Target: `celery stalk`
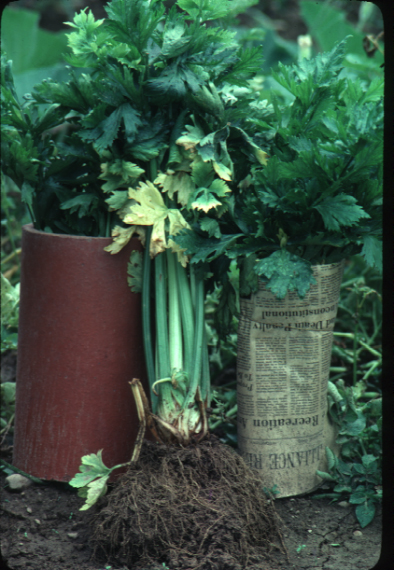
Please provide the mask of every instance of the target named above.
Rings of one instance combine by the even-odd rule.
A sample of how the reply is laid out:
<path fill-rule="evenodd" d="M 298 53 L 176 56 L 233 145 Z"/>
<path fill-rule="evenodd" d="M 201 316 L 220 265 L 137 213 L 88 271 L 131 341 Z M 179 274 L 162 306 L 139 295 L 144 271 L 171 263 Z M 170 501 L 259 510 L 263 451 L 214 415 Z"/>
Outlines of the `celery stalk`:
<path fill-rule="evenodd" d="M 149 291 L 150 271 L 152 266 L 148 252 L 144 255 L 143 284 L 144 339 L 146 344 L 147 367 L 150 372 L 151 397 L 155 404 L 153 409 L 158 427 L 157 431 L 164 441 L 177 441 L 183 444 L 188 444 L 192 435 L 202 435 L 206 433 L 207 423 L 203 407 L 208 405 L 209 391 L 209 363 L 205 335 L 204 300 L 204 284 L 203 279 L 190 270 L 190 281 L 187 275 L 187 271 L 179 262 L 175 253 L 168 250 L 155 256 L 154 264 L 156 335 L 156 347 L 154 352 L 151 343 L 149 307 Z M 147 235 L 147 252 L 149 245 L 150 231 Z M 155 352 L 156 361 L 153 365 L 153 353 Z"/>
<path fill-rule="evenodd" d="M 152 392 L 152 387 L 156 379 L 152 343 L 151 327 L 150 296 L 150 279 L 151 263 L 149 250 L 150 248 L 150 239 L 152 231 L 152 227 L 147 225 L 146 232 L 146 245 L 144 253 L 142 289 L 142 321 L 143 335 L 145 359 L 149 384 L 151 389 L 150 391 L 152 407 L 153 412 L 156 412 L 158 397 Z"/>

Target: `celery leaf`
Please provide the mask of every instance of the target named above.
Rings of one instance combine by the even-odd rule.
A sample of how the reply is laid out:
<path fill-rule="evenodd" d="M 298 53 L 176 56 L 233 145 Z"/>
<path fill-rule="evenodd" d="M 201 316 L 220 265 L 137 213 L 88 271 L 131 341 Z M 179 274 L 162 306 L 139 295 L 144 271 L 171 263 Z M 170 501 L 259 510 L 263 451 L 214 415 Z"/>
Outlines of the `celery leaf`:
<path fill-rule="evenodd" d="M 341 226 L 353 226 L 362 218 L 370 218 L 369 214 L 363 210 L 361 206 L 357 204 L 357 200 L 352 195 L 340 194 L 336 196 L 328 196 L 318 205 L 313 207 L 321 213 L 326 229 L 334 231 L 339 231 Z"/>
<path fill-rule="evenodd" d="M 182 230 L 178 235 L 171 237 L 178 245 L 184 249 L 186 254 L 191 256 L 191 263 L 197 263 L 201 261 L 211 261 L 228 251 L 235 242 L 242 234 L 238 234 L 222 236 L 220 239 L 213 238 L 205 238 L 199 235 L 190 229 Z"/>
<path fill-rule="evenodd" d="M 131 253 L 130 260 L 127 267 L 127 272 L 128 276 L 127 278 L 128 284 L 132 292 L 136 293 L 140 293 L 142 290 L 142 253 L 138 251 L 132 251 Z"/>
<path fill-rule="evenodd" d="M 378 271 L 382 272 L 383 259 L 383 253 L 382 242 L 374 236 L 366 235 L 363 239 L 363 248 L 361 254 L 365 259 L 366 263 L 371 267 L 376 267 Z"/>
<path fill-rule="evenodd" d="M 99 477 L 108 476 L 114 468 L 109 468 L 104 465 L 102 458 L 102 450 L 99 450 L 97 454 L 91 454 L 82 457 L 81 461 L 82 463 L 79 468 L 80 472 L 75 475 L 70 481 L 69 484 L 74 487 L 80 488 L 85 486 L 96 478 Z"/>
<path fill-rule="evenodd" d="M 265 282 L 266 288 L 271 290 L 275 294 L 278 299 L 283 299 L 286 295 L 287 291 L 297 291 L 300 298 L 304 298 L 311 285 L 316 283 L 310 263 L 296 255 L 292 254 L 284 249 L 282 249 L 275 252 L 268 257 L 258 261 L 255 266 L 255 270 L 261 279 Z"/>

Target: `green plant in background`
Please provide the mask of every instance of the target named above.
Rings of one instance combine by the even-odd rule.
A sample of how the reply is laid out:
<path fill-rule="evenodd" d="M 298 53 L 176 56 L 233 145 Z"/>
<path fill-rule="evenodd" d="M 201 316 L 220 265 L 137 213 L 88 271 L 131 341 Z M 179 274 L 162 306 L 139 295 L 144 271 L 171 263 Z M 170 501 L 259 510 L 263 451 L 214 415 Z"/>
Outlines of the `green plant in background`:
<path fill-rule="evenodd" d="M 340 402 L 343 412 L 346 406 L 346 415 L 340 422 L 341 426 L 337 443 L 343 442 L 346 451 L 341 451 L 341 457 L 337 457 L 330 449 L 326 447 L 326 454 L 328 462 L 328 473 L 319 471 L 315 472 L 332 487 L 332 492 L 313 495 L 313 498 L 330 498 L 334 501 L 346 499 L 352 504 L 356 505 L 355 513 L 362 529 L 373 520 L 376 509 L 375 505 L 382 501 L 381 441 L 381 427 L 382 423 L 381 406 L 381 400 L 372 400 L 360 407 L 354 406 L 354 394 L 346 394 Z M 347 392 L 343 386 L 339 386 L 338 391 Z M 373 453 L 366 453 L 369 447 Z M 331 386 L 330 392 L 334 391 Z"/>
<path fill-rule="evenodd" d="M 2 107 L 1 112 L 1 146 L 2 150 L 1 165 L 3 175 L 11 179 L 20 190 L 22 200 L 26 205 L 36 228 L 44 231 L 82 235 L 110 235 L 112 217 L 105 200 L 105 195 L 101 188 L 99 177 L 101 171 L 99 158 L 95 150 L 80 138 L 69 135 L 70 127 L 64 122 L 69 110 L 59 102 L 52 102 L 40 113 L 37 102 L 25 95 L 25 101 L 21 103 L 16 93 L 12 73 L 12 64 L 2 53 L 1 84 Z M 56 142 L 51 137 L 50 132 L 57 128 L 60 136 Z M 83 104 L 80 98 L 79 105 Z"/>
<path fill-rule="evenodd" d="M 15 382 L 2 382 L 0 386 L 1 394 L 0 393 L 1 401 L 0 424 L 0 443 L 3 443 L 6 435 L 11 429 L 14 420 L 15 412 L 15 402 L 16 386 Z"/>
<path fill-rule="evenodd" d="M 334 334 L 333 358 L 343 363 L 341 367 L 331 366 L 332 377 L 328 384 L 328 397 L 329 415 L 338 428 L 336 443 L 340 446 L 340 454 L 337 458 L 332 451 L 327 447 L 328 473 L 317 472 L 331 488 L 330 492 L 316 495 L 316 497 L 327 497 L 335 501 L 347 499 L 352 504 L 356 505 L 355 514 L 363 528 L 374 518 L 376 504 L 382 500 L 382 393 L 380 383 L 382 364 L 382 299 L 378 290 L 381 285 L 381 278 L 377 272 L 367 267 L 361 258 L 355 256 L 345 270 L 338 310 L 337 333 Z"/>
<path fill-rule="evenodd" d="M 21 236 L 21 225 L 30 221 L 24 206 L 20 200 L 20 191 L 10 179 L 1 174 L 1 270 L 2 274 L 10 281 L 12 285 L 16 285 L 20 279 L 20 260 L 21 248 L 19 247 Z"/>
<path fill-rule="evenodd" d="M 1 354 L 6 350 L 17 348 L 17 333 L 19 314 L 19 284 L 12 286 L 8 279 L 1 273 Z"/>
<path fill-rule="evenodd" d="M 235 385 L 235 381 L 228 384 L 221 384 L 219 389 L 214 389 L 212 392 L 212 396 L 211 409 L 209 417 L 209 426 L 210 430 L 214 430 L 219 427 L 223 433 L 221 440 L 225 443 L 233 447 L 237 447 L 237 397 Z"/>
<path fill-rule="evenodd" d="M 362 399 L 381 397 L 380 379 L 382 370 L 382 316 L 381 275 L 375 270 L 367 266 L 360 256 L 354 256 L 345 266 L 344 276 L 342 285 L 332 352 L 333 358 L 331 369 L 332 374 L 331 383 L 342 378 L 347 386 L 363 386 Z"/>
<path fill-rule="evenodd" d="M 376 78 L 368 86 L 340 77 L 346 41 L 342 40 L 328 53 L 319 55 L 310 60 L 304 59 L 290 68 L 279 64 L 279 73 L 272 73 L 276 80 L 294 96 L 291 106 L 280 105 L 274 98 L 272 105 L 261 103 L 258 117 L 251 117 L 249 124 L 254 130 L 254 142 L 266 151 L 270 157 L 266 166 L 251 165 L 252 176 L 245 172 L 246 176 L 233 191 L 233 205 L 219 220 L 219 230 L 215 236 L 207 238 L 201 228 L 196 225 L 179 233 L 173 240 L 191 256 L 191 262 L 219 258 L 218 282 L 222 282 L 227 302 L 234 304 L 234 290 L 223 271 L 235 258 L 240 268 L 240 296 L 246 296 L 257 287 L 259 277 L 278 298 L 283 298 L 288 291 L 296 291 L 303 298 L 313 281 L 311 264 L 332 263 L 360 252 L 370 266 L 382 267 L 382 243 L 383 109 L 383 78 Z M 225 311 L 218 312 L 219 320 L 228 323 Z"/>
<path fill-rule="evenodd" d="M 10 350 L 16 350 L 17 346 L 18 334 L 19 302 L 19 284 L 13 286 L 3 274 L 1 274 L 1 354 Z M 2 382 L 0 386 L 1 391 L 0 432 L 0 442 L 3 442 L 7 434 L 12 428 L 15 412 L 15 400 L 16 386 L 15 382 Z"/>
<path fill-rule="evenodd" d="M 55 79 L 63 79 L 67 77 L 63 53 L 67 48 L 67 40 L 64 32 L 57 33 L 49 32 L 40 28 L 39 23 L 40 13 L 25 9 L 20 1 L 5 8 L 1 16 L 1 28 L 2 50 L 8 54 L 13 63 L 13 75 L 15 90 L 20 102 L 25 93 L 30 93 L 35 84 L 49 76 Z M 21 226 L 32 221 L 26 207 L 26 202 L 21 201 L 21 189 L 1 171 L 1 198 L 2 220 L 1 259 L 2 273 L 15 285 L 20 277 L 19 263 L 21 232 Z M 34 6 L 37 10 L 46 6 L 41 2 L 36 2 Z M 2 93 L 2 108 L 5 103 Z M 47 3 L 46 9 L 52 9 Z M 26 199 L 25 192 L 22 199 Z"/>
<path fill-rule="evenodd" d="M 339 344 L 334 345 L 333 352 L 336 356 L 343 359 L 348 363 L 352 365 L 352 383 L 355 387 L 358 382 L 358 376 L 362 376 L 361 380 L 367 385 L 377 372 L 381 371 L 382 363 L 382 353 L 381 346 L 377 340 L 382 327 L 381 302 L 381 295 L 374 289 L 366 285 L 364 278 L 360 276 L 352 280 L 352 287 L 348 287 L 349 282 L 345 282 L 342 287 L 345 286 L 349 292 L 349 294 L 346 299 L 346 304 L 340 304 L 339 309 L 343 311 L 353 319 L 352 333 L 346 332 L 335 332 L 334 337 L 340 341 L 347 340 L 352 343 L 351 348 L 343 348 Z M 372 331 L 368 329 L 366 324 L 360 316 L 362 314 L 370 314 L 370 323 L 373 327 Z M 368 355 L 367 362 L 359 366 L 360 360 L 360 354 L 367 351 Z M 367 305 L 370 309 L 370 313 L 363 308 L 370 296 L 377 296 Z M 339 370 L 340 374 L 346 370 Z M 367 394 L 373 396 L 373 392 Z"/>
<path fill-rule="evenodd" d="M 381 66 L 383 62 L 383 54 L 378 51 L 373 58 L 369 57 L 365 50 L 365 35 L 362 31 L 368 21 L 379 9 L 373 4 L 369 2 L 360 2 L 358 26 L 354 26 L 347 21 L 344 10 L 340 10 L 326 2 L 316 2 L 309 0 L 300 0 L 300 11 L 311 35 L 317 42 L 320 48 L 324 51 L 331 49 L 334 43 L 341 41 L 345 36 L 350 36 L 344 61 L 345 71 L 351 77 L 370 82 L 373 78 L 381 76 Z"/>
<path fill-rule="evenodd" d="M 20 100 L 25 93 L 30 93 L 35 84 L 48 77 L 58 80 L 67 79 L 67 73 L 63 56 L 67 49 L 67 39 L 64 32 L 50 32 L 39 27 L 40 13 L 15 6 L 9 6 L 2 12 L 1 23 L 2 50 L 10 56 L 13 62 L 13 69 L 16 92 Z"/>

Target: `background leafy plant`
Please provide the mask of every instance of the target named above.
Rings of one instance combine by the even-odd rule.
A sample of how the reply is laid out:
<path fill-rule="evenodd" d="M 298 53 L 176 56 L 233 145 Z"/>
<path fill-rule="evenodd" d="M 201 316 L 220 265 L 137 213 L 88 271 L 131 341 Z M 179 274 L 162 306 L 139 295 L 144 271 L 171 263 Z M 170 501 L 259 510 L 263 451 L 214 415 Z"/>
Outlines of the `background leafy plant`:
<path fill-rule="evenodd" d="M 346 38 L 331 50 L 310 60 L 304 59 L 292 66 L 279 65 L 279 72 L 272 72 L 275 78 L 294 98 L 291 105 L 282 105 L 273 97 L 273 105 L 261 100 L 249 122 L 254 142 L 268 153 L 269 158 L 267 164 L 250 164 L 252 174 L 243 179 L 241 164 L 233 190 L 231 208 L 221 217 L 218 234 L 204 241 L 201 226 L 194 225 L 193 230 L 184 230 L 175 240 L 194 260 L 201 259 L 212 261 L 219 258 L 221 267 L 217 274 L 221 274 L 227 259 L 236 259 L 241 268 L 241 296 L 246 296 L 257 287 L 257 277 L 261 278 L 278 298 L 284 298 L 287 292 L 295 290 L 303 298 L 313 282 L 311 264 L 333 263 L 360 251 L 369 265 L 382 269 L 383 107 L 383 78 L 375 78 L 368 86 L 341 76 Z M 225 307 L 231 297 L 232 288 L 228 286 Z M 219 317 L 226 323 L 225 314 Z"/>
<path fill-rule="evenodd" d="M 17 347 L 17 341 L 18 337 L 17 333 L 19 316 L 19 282 L 17 285 L 13 286 L 3 274 L 1 274 L 1 353 L 7 350 L 15 350 Z"/>
<path fill-rule="evenodd" d="M 234 438 L 227 443 L 236 445 L 236 434 L 234 424 L 226 420 L 228 411 L 232 411 L 231 420 L 237 419 L 232 403 L 236 390 L 236 382 L 231 380 L 231 372 L 235 365 L 234 345 L 236 341 L 237 318 L 232 316 L 230 328 L 231 333 L 227 339 L 218 334 L 220 323 L 215 323 L 213 318 L 219 303 L 219 297 L 214 295 L 207 298 L 207 317 L 210 328 L 211 366 L 214 388 L 220 396 L 212 407 L 216 411 L 211 420 L 213 425 L 223 417 L 221 436 L 225 439 L 227 431 Z M 284 89 L 274 80 L 269 71 L 271 67 L 277 69 L 279 59 L 286 64 L 295 63 L 298 56 L 298 48 L 295 42 L 284 42 L 275 30 L 272 21 L 265 13 L 265 20 L 259 18 L 261 6 L 249 8 L 250 18 L 242 30 L 238 24 L 240 40 L 248 47 L 263 43 L 265 61 L 260 78 L 253 86 L 259 91 L 261 99 L 267 99 L 271 104 L 273 95 L 282 103 L 291 100 Z M 367 385 L 363 400 L 356 400 L 362 406 L 377 394 L 381 394 L 380 379 L 381 375 L 380 356 L 373 354 L 356 341 L 356 352 L 354 348 L 354 336 L 338 336 L 334 337 L 331 381 L 343 379 L 346 387 L 354 386 L 354 370 L 356 370 L 356 381 L 363 380 Z M 308 31 L 314 39 L 313 53 L 317 53 L 324 44 L 324 49 L 331 49 L 338 24 L 337 18 L 339 10 L 353 13 L 351 31 L 345 31 L 354 35 L 356 24 L 365 33 L 379 33 L 383 27 L 378 8 L 363 22 L 357 9 L 365 3 L 341 2 L 305 2 L 316 5 L 316 17 L 313 21 L 305 11 L 305 16 L 308 20 Z M 30 221 L 15 185 L 2 179 L 2 270 L 15 286 L 19 280 L 19 253 L 13 253 L 19 250 L 20 243 L 21 225 Z M 355 326 L 355 307 L 362 302 L 363 294 L 360 289 L 366 286 L 381 293 L 381 276 L 367 267 L 360 256 L 352 256 L 350 262 L 346 265 L 336 328 L 336 332 L 353 335 Z M 361 339 L 381 355 L 381 300 L 377 294 L 368 294 L 357 314 Z M 378 52 L 371 58 L 364 57 L 358 50 L 356 54 L 360 59 L 354 60 L 345 54 L 345 66 L 365 82 L 381 74 L 381 57 Z M 31 91 L 34 84 L 48 75 L 43 74 L 40 78 L 31 80 L 26 91 Z M 381 452 L 377 448 L 368 452 L 378 458 Z M 324 20 L 318 17 L 318 9 L 326 11 Z M 251 28 L 258 27 L 260 36 L 254 37 Z M 360 279 L 364 279 L 354 291 L 352 283 Z M 8 45 L 9 59 L 16 59 Z M 15 73 L 15 80 L 18 90 L 19 76 Z M 281 9 L 285 10 L 287 1 L 283 0 Z M 335 9 L 335 14 L 328 12 L 327 8 Z M 52 79 L 59 77 L 51 72 Z M 346 493 L 341 494 L 342 498 L 347 497 Z M 8 208 L 3 207 L 8 200 Z M 15 248 L 11 247 L 13 238 Z M 260 39 L 265 32 L 265 39 Z"/>
<path fill-rule="evenodd" d="M 334 501 L 346 499 L 352 504 L 356 505 L 355 514 L 362 528 L 366 526 L 373 520 L 375 513 L 375 504 L 382 501 L 382 440 L 382 398 L 378 397 L 365 402 L 360 401 L 365 387 L 361 381 L 356 387 L 346 387 L 343 381 L 338 380 L 335 385 L 330 382 L 329 391 L 329 398 L 330 414 L 339 428 L 337 443 L 341 445 L 341 453 L 339 458 L 327 447 L 326 454 L 328 461 L 328 473 L 317 471 L 318 475 L 332 487 L 332 491 L 314 495 L 314 498 L 330 498 Z"/>
<path fill-rule="evenodd" d="M 10 56 L 13 62 L 13 70 L 15 81 L 15 86 L 18 97 L 22 100 L 23 94 L 31 92 L 35 84 L 46 78 L 51 77 L 56 80 L 65 79 L 67 75 L 63 54 L 67 51 L 67 39 L 64 32 L 50 32 L 39 27 L 40 14 L 35 11 L 10 6 L 6 8 L 2 14 L 1 23 L 2 50 Z"/>
<path fill-rule="evenodd" d="M 313 496 L 330 498 L 334 501 L 347 500 L 355 506 L 355 515 L 363 528 L 373 520 L 376 510 L 376 505 L 382 501 L 382 395 L 381 384 L 382 362 L 382 312 L 381 277 L 375 270 L 367 267 L 360 257 L 354 256 L 345 269 L 338 312 L 338 320 L 335 328 L 331 377 L 328 389 L 329 414 L 338 429 L 337 442 L 340 446 L 340 455 L 338 459 L 328 447 L 326 451 L 328 462 L 328 473 L 319 473 L 330 490 Z"/>

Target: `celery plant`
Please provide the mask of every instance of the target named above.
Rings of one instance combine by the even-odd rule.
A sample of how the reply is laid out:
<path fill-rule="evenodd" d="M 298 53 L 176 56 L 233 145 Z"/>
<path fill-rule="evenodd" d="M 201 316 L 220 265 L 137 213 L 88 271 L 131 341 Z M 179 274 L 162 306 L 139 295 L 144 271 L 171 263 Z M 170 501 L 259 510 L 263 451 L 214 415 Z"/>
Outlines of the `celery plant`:
<path fill-rule="evenodd" d="M 167 12 L 162 0 L 113 0 L 105 7 L 109 19 L 96 21 L 91 13 L 82 12 L 75 17 L 69 43 L 72 53 L 67 59 L 71 66 L 70 81 L 65 84 L 48 81 L 36 87 L 32 97 L 42 103 L 54 103 L 67 108 L 69 118 L 76 126 L 73 137 L 90 145 L 99 157 L 102 185 L 109 211 L 121 219 L 112 229 L 113 242 L 107 250 L 116 254 L 137 231 L 145 247 L 142 269 L 142 295 L 145 353 L 151 392 L 152 413 L 139 382 L 134 378 L 132 387 L 141 418 L 161 440 L 184 444 L 203 438 L 207 431 L 206 409 L 209 405 L 209 377 L 204 318 L 204 282 L 208 258 L 221 253 L 204 248 L 204 260 L 190 259 L 174 239 L 179 233 L 195 227 L 206 236 L 221 237 L 218 219 L 233 206 L 232 194 L 246 163 L 265 164 L 267 155 L 250 138 L 248 122 L 259 110 L 258 94 L 249 88 L 249 81 L 261 68 L 261 47 L 241 50 L 233 31 L 227 30 L 223 18 L 232 17 L 251 4 L 254 0 L 178 0 Z M 92 504 L 105 486 L 94 477 L 108 478 L 109 472 L 98 455 L 83 457 L 82 472 L 73 479 L 72 484 L 89 490 L 88 504 Z M 155 302 L 155 336 L 150 329 L 152 296 Z M 74 74 L 73 67 L 88 68 L 89 73 Z M 133 274 L 130 281 L 134 287 L 137 280 Z M 219 26 L 211 22 L 220 19 Z"/>

